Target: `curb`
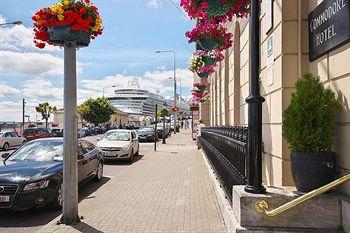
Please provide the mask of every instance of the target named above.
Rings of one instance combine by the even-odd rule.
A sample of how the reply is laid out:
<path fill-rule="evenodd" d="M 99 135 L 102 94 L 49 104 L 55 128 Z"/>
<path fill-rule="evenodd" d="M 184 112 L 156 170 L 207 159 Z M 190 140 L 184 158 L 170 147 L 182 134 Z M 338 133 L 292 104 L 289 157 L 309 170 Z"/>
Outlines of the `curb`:
<path fill-rule="evenodd" d="M 210 179 L 216 195 L 220 209 L 221 212 L 223 217 L 225 226 L 228 233 L 235 233 L 239 231 L 239 229 L 243 229 L 238 223 L 233 213 L 233 210 L 229 202 L 226 197 L 224 190 L 222 189 L 219 181 L 216 174 L 212 168 L 211 167 L 210 163 L 203 150 L 201 149 L 200 148 L 200 153 L 201 153 L 203 157 L 209 173 Z"/>

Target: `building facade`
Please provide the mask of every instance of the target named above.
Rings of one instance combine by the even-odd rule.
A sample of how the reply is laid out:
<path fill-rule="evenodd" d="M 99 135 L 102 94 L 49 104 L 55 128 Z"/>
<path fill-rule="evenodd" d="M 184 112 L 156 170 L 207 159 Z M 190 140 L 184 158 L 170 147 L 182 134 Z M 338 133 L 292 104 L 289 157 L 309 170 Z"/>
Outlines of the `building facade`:
<path fill-rule="evenodd" d="M 279 187 L 293 185 L 290 166 L 290 152 L 288 143 L 282 137 L 282 119 L 283 111 L 289 106 L 291 94 L 295 90 L 294 85 L 297 80 L 303 73 L 308 72 L 319 75 L 323 83 L 334 91 L 343 105 L 341 110 L 337 115 L 334 150 L 337 155 L 337 165 L 342 174 L 350 173 L 350 113 L 349 109 L 350 93 L 350 43 L 346 43 L 311 62 L 309 60 L 309 39 L 308 14 L 323 2 L 322 0 L 263 0 L 261 16 L 261 64 L 260 87 L 261 94 L 265 99 L 262 116 L 263 124 L 263 178 L 265 184 Z M 248 106 L 245 100 L 249 93 L 249 66 L 250 62 L 249 55 L 249 19 L 240 19 L 227 24 L 227 28 L 233 34 L 234 45 L 224 53 L 225 58 L 218 66 L 217 70 L 210 78 L 211 85 L 210 89 L 211 101 L 200 106 L 200 117 L 206 125 L 216 126 L 225 125 L 248 125 Z M 350 183 L 340 186 L 342 192 L 350 196 Z M 334 0 L 335 7 L 350 3 L 348 1 Z"/>

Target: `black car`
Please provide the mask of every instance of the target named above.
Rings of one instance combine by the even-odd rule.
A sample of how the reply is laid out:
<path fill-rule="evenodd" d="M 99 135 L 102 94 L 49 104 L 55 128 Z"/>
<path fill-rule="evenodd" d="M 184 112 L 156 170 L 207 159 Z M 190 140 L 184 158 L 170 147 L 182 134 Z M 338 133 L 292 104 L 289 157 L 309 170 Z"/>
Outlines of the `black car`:
<path fill-rule="evenodd" d="M 6 208 L 19 211 L 35 207 L 40 207 L 50 205 L 56 208 L 61 208 L 63 200 L 62 177 L 63 179 L 63 142 L 62 138 L 41 139 L 34 140 L 24 145 L 12 154 L 3 154 L 4 159 L 1 163 L 0 168 L 0 208 Z M 103 172 L 103 153 L 98 147 L 84 140 L 79 140 L 78 145 L 78 176 L 79 184 L 82 184 L 91 179 L 98 181 L 102 180 Z"/>
<path fill-rule="evenodd" d="M 63 129 L 51 129 L 51 130 L 55 135 L 55 137 L 63 137 Z"/>
<path fill-rule="evenodd" d="M 153 141 L 158 140 L 158 136 L 155 137 L 154 132 L 154 127 L 142 127 L 144 128 L 140 128 L 137 132 L 138 139 L 140 142 L 143 141 L 150 142 L 148 141 L 155 142 Z"/>

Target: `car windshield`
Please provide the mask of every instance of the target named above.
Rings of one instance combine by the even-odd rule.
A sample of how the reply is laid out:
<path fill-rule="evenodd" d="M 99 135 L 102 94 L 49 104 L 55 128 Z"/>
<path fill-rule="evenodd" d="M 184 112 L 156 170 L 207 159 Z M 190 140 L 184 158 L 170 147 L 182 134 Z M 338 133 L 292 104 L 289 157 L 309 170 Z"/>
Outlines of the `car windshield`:
<path fill-rule="evenodd" d="M 26 129 L 25 131 L 24 129 L 23 135 L 33 135 L 35 133 L 35 129 Z"/>
<path fill-rule="evenodd" d="M 35 141 L 26 144 L 19 149 L 11 155 L 8 159 L 8 161 L 41 161 L 39 162 L 48 161 L 62 161 L 63 159 L 63 142 L 55 141 Z"/>
<path fill-rule="evenodd" d="M 103 138 L 104 139 L 111 141 L 130 141 L 130 134 L 129 132 L 119 131 L 109 131 L 111 132 L 107 132 Z"/>
<path fill-rule="evenodd" d="M 143 128 L 139 129 L 139 132 L 153 132 L 154 130 L 154 128 L 149 127 L 147 128 Z"/>

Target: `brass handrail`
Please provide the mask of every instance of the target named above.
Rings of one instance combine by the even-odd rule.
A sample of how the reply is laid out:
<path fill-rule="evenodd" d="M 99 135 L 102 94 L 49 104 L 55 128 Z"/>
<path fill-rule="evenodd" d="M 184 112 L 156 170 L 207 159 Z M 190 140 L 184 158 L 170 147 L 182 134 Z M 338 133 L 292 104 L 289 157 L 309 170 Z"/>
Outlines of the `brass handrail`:
<path fill-rule="evenodd" d="M 267 210 L 269 209 L 269 205 L 267 201 L 262 199 L 258 200 L 255 204 L 255 208 L 257 212 L 265 214 L 270 217 L 273 217 L 278 215 L 302 203 L 312 198 L 328 191 L 332 189 L 336 186 L 348 181 L 350 181 L 350 174 L 348 174 L 330 183 L 312 191 L 301 196 L 277 208 L 272 210 Z"/>

